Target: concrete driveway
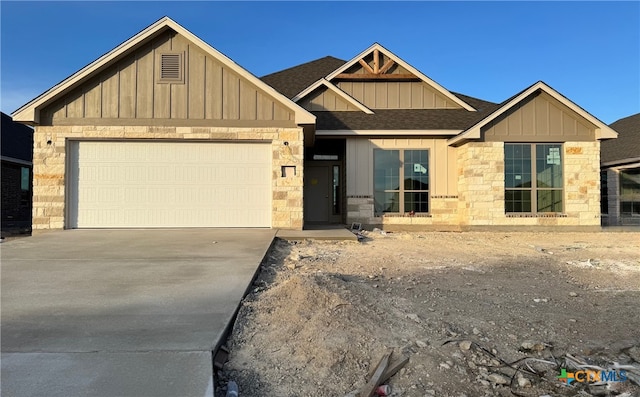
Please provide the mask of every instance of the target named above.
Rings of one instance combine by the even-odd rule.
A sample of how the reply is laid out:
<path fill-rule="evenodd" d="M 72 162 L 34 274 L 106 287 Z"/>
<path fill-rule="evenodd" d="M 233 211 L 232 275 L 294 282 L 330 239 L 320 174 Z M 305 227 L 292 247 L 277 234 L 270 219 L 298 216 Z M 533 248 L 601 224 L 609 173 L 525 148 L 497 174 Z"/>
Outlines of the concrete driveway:
<path fill-rule="evenodd" d="M 1 294 L 2 396 L 109 396 L 182 396 L 213 396 L 211 350 L 220 340 L 275 235 L 275 229 L 184 229 L 180 230 L 73 230 L 52 232 L 2 243 Z"/>

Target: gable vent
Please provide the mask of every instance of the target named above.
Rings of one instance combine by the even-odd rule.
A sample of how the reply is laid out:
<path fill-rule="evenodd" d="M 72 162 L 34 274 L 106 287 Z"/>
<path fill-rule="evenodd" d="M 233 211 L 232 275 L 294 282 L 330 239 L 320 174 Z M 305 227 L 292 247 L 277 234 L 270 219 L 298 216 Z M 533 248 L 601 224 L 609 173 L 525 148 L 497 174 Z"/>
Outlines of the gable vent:
<path fill-rule="evenodd" d="M 161 69 L 160 78 L 170 80 L 180 80 L 182 71 L 181 64 L 181 58 L 180 54 L 161 54 Z"/>

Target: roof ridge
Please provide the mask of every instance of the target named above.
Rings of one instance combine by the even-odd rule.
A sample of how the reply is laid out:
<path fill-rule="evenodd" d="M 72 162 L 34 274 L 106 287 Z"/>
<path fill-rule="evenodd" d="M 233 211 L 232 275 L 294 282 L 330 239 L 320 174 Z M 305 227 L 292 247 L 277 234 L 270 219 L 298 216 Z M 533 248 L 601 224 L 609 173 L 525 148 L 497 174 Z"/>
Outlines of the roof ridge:
<path fill-rule="evenodd" d="M 289 67 L 285 69 L 278 70 L 278 71 L 267 74 L 260 77 L 261 79 L 267 77 L 294 69 L 320 61 L 329 59 L 337 61 L 345 62 L 346 64 L 346 61 L 339 58 L 334 57 L 330 55 L 329 55 L 322 57 L 309 61 Z"/>

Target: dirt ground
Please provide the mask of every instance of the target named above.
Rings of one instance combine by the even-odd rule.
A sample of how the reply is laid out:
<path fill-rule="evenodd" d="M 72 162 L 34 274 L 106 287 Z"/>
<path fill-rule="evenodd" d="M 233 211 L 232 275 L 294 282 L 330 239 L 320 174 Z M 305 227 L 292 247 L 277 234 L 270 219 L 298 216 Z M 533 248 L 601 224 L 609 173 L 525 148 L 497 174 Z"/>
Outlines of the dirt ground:
<path fill-rule="evenodd" d="M 334 396 L 342 397 L 364 385 L 383 354 L 393 348 L 392 361 L 404 355 L 410 361 L 386 383 L 391 386 L 391 396 L 607 396 L 640 397 L 640 233 L 489 233 L 485 232 L 445 233 L 387 233 L 376 230 L 362 233 L 361 242 L 278 241 L 265 260 L 251 293 L 245 298 L 227 345 L 231 356 L 218 375 L 220 397 L 229 379 L 237 382 L 242 397 Z M 614 371 L 619 382 L 590 380 L 567 385 L 558 379 L 563 368 L 572 373 L 584 369 Z"/>

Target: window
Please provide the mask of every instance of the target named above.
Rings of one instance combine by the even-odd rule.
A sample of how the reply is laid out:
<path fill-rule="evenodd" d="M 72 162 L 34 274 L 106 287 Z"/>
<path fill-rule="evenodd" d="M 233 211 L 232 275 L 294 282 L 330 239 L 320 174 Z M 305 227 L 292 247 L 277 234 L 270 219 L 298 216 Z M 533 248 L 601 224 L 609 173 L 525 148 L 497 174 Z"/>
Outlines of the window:
<path fill-rule="evenodd" d="M 173 52 L 171 53 L 160 53 L 159 57 L 158 74 L 158 82 L 163 83 L 184 83 L 184 60 L 183 53 L 179 52 Z"/>
<path fill-rule="evenodd" d="M 28 192 L 30 189 L 30 169 L 26 167 L 21 167 L 21 190 L 24 192 Z"/>
<path fill-rule="evenodd" d="M 375 211 L 377 215 L 383 213 L 403 213 L 407 212 L 424 213 L 429 212 L 429 163 L 427 150 L 389 150 L 375 149 L 374 154 L 374 189 Z"/>
<path fill-rule="evenodd" d="M 340 188 L 341 188 L 340 183 L 340 165 L 333 165 L 332 170 L 332 181 L 333 179 L 332 188 L 332 211 L 333 215 L 341 215 Z"/>
<path fill-rule="evenodd" d="M 601 171 L 600 177 L 601 187 L 601 214 L 608 214 L 608 173 L 605 169 L 605 171 Z"/>
<path fill-rule="evenodd" d="M 640 216 L 640 169 L 633 169 L 633 170 L 620 171 L 620 213 L 624 216 Z"/>
<path fill-rule="evenodd" d="M 504 150 L 505 158 L 505 213 L 538 213 L 559 212 L 563 211 L 563 186 L 561 144 L 505 144 Z"/>

